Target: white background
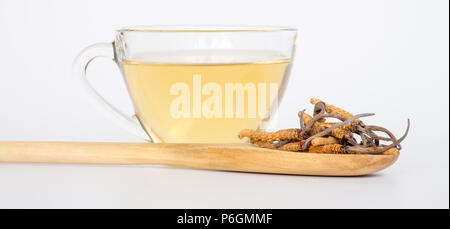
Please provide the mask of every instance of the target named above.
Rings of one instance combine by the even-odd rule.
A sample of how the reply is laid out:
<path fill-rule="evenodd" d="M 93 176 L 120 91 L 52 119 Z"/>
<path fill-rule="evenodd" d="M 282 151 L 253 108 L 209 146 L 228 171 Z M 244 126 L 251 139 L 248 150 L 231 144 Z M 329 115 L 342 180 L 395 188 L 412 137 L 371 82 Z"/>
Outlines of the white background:
<path fill-rule="evenodd" d="M 92 43 L 112 41 L 115 28 L 126 25 L 157 24 L 210 24 L 285 25 L 299 28 L 299 41 L 290 83 L 280 108 L 280 128 L 298 126 L 296 112 L 302 108 L 312 109 L 307 100 L 313 96 L 351 110 L 355 113 L 375 112 L 377 116 L 366 119 L 367 123 L 381 124 L 401 136 L 406 126 L 406 119 L 410 117 L 412 125 L 399 160 L 390 168 L 371 176 L 348 178 L 268 175 L 178 169 L 149 166 L 107 166 L 0 164 L 0 208 L 117 208 L 315 208 L 449 208 L 449 10 L 447 0 L 417 1 L 287 1 L 282 0 L 262 1 L 229 0 L 225 1 L 98 1 L 0 0 L 0 141 L 18 140 L 75 141 L 139 141 L 107 120 L 85 100 L 71 78 L 71 64 L 78 52 Z M 115 65 L 107 61 L 96 61 L 88 71 L 99 90 L 116 105 L 132 114 L 132 109 L 122 80 Z"/>

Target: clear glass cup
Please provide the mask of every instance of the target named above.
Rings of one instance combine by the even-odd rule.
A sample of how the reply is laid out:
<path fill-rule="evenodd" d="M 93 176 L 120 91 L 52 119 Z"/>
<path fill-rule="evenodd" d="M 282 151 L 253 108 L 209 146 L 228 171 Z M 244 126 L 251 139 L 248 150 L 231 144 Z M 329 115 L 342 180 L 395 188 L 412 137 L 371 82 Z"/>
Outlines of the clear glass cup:
<path fill-rule="evenodd" d="M 73 73 L 80 81 L 92 102 L 119 125 L 137 136 L 150 142 L 189 143 L 220 143 L 239 142 L 237 135 L 241 129 L 264 129 L 271 123 L 287 83 L 295 48 L 296 28 L 265 26 L 142 26 L 121 28 L 116 31 L 116 37 L 112 43 L 100 43 L 89 46 L 80 53 L 73 65 Z M 129 117 L 106 101 L 87 81 L 86 70 L 91 60 L 101 57 L 110 59 L 117 63 L 125 80 L 136 113 L 134 117 Z"/>

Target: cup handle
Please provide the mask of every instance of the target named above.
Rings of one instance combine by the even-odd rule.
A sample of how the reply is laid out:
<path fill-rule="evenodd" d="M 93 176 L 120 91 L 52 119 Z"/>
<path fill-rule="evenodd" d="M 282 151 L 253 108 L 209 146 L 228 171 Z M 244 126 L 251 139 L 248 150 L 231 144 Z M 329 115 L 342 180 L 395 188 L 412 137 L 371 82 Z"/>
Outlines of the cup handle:
<path fill-rule="evenodd" d="M 81 51 L 74 61 L 73 66 L 73 76 L 78 78 L 78 82 L 87 94 L 89 101 L 103 113 L 120 127 L 142 139 L 148 141 L 153 142 L 151 138 L 142 128 L 137 120 L 128 116 L 115 107 L 102 97 L 92 86 L 87 79 L 86 70 L 91 61 L 97 58 L 107 58 L 116 62 L 114 47 L 114 43 L 98 43 L 90 46 Z"/>

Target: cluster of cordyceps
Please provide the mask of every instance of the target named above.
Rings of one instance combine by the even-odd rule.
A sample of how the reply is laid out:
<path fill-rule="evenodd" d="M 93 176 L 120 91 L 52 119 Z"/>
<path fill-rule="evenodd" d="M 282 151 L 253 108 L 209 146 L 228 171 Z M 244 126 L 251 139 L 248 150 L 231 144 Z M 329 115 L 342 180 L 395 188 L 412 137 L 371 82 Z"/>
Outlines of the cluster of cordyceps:
<path fill-rule="evenodd" d="M 304 110 L 298 113 L 300 120 L 300 128 L 285 129 L 274 132 L 268 132 L 257 130 L 243 129 L 238 136 L 241 139 L 245 137 L 249 138 L 251 143 L 260 147 L 299 152 L 324 153 L 336 154 L 340 153 L 363 154 L 389 154 L 398 156 L 399 152 L 401 148 L 400 144 L 408 134 L 410 123 L 409 118 L 406 131 L 402 137 L 398 139 L 387 129 L 379 126 L 371 125 L 365 125 L 359 118 L 375 115 L 372 113 L 367 113 L 354 115 L 342 109 L 324 102 L 318 99 L 313 98 L 309 101 L 314 105 L 314 111 L 313 116 L 308 115 Z M 327 118 L 335 118 L 341 122 L 327 122 Z M 376 132 L 383 132 L 385 136 L 381 136 Z M 382 144 L 379 142 L 387 142 L 391 144 Z M 357 134 L 360 140 L 355 139 Z"/>

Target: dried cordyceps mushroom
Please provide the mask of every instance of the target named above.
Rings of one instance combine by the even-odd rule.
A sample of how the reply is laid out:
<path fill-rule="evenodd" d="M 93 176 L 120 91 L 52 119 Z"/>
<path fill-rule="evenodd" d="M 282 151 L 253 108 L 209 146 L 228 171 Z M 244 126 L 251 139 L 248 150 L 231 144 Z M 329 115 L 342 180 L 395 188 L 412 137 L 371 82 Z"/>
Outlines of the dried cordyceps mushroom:
<path fill-rule="evenodd" d="M 269 132 L 245 129 L 240 132 L 238 136 L 241 139 L 245 137 L 250 139 L 250 142 L 260 147 L 299 152 L 322 153 L 338 154 L 340 153 L 363 154 L 381 154 L 398 155 L 401 148 L 400 144 L 406 137 L 409 131 L 410 123 L 408 118 L 407 129 L 402 137 L 398 139 L 387 129 L 379 126 L 369 125 L 365 125 L 359 118 L 375 115 L 373 113 L 369 113 L 354 115 L 342 109 L 324 102 L 318 99 L 312 98 L 310 101 L 314 106 L 313 116 L 306 114 L 304 109 L 298 113 L 300 121 L 300 129 L 286 129 L 273 132 Z M 340 122 L 326 122 L 326 118 L 332 118 L 340 120 Z M 387 137 L 380 136 L 374 132 L 381 132 L 386 133 Z M 382 145 L 379 141 L 386 141 L 391 143 L 387 145 Z M 359 142 L 355 139 L 356 134 L 361 139 Z"/>
<path fill-rule="evenodd" d="M 327 136 L 329 137 L 321 137 L 315 138 L 311 141 L 311 145 L 314 146 L 320 146 L 325 145 L 336 144 L 340 143 L 340 141 L 339 139 L 332 136 Z"/>
<path fill-rule="evenodd" d="M 254 141 L 269 142 L 288 140 L 303 140 L 299 137 L 299 133 L 300 129 L 286 129 L 271 133 L 272 132 L 266 132 L 254 130 L 246 129 L 245 129 L 240 132 L 238 137 L 240 138 L 247 137 Z"/>

